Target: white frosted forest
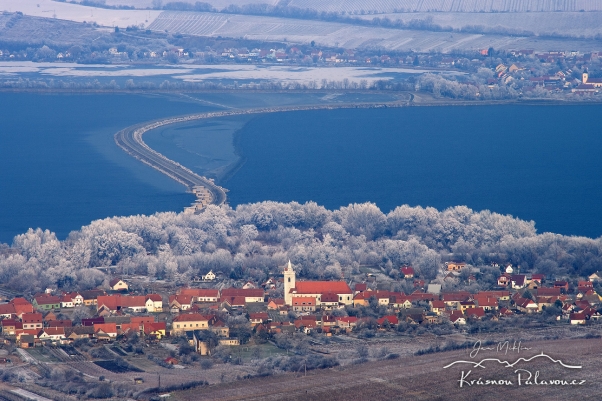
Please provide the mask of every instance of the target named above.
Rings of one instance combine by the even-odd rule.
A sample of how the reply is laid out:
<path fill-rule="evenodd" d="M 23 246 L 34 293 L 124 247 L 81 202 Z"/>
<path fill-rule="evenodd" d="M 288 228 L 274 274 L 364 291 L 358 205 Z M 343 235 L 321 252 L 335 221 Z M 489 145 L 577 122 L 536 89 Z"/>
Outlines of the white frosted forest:
<path fill-rule="evenodd" d="M 462 205 L 441 211 L 432 208 L 400 206 L 386 215 L 373 203 L 355 204 L 332 211 L 311 202 L 305 204 L 291 203 L 262 202 L 254 204 L 241 205 L 236 208 L 209 206 L 203 213 L 196 215 L 170 212 L 144 216 L 117 217 L 98 220 L 73 232 L 62 242 L 52 232 L 37 229 L 14 237 L 12 249 L 0 248 L 0 280 L 12 288 L 25 293 L 60 284 L 79 289 L 86 289 L 105 284 L 108 277 L 96 267 L 115 266 L 118 272 L 150 276 L 184 282 L 211 269 L 233 278 L 261 280 L 273 275 L 289 259 L 300 268 L 299 277 L 330 279 L 350 276 L 359 272 L 360 265 L 379 265 L 384 273 L 396 279 L 400 265 L 411 264 L 423 278 L 435 279 L 444 260 L 456 259 L 485 268 L 493 263 L 510 263 L 521 268 L 521 272 L 537 272 L 549 274 L 589 274 L 602 268 L 602 240 L 582 237 L 572 237 L 549 233 L 537 234 L 534 223 L 487 211 L 476 212 Z M 480 280 L 481 286 L 491 280 Z"/>

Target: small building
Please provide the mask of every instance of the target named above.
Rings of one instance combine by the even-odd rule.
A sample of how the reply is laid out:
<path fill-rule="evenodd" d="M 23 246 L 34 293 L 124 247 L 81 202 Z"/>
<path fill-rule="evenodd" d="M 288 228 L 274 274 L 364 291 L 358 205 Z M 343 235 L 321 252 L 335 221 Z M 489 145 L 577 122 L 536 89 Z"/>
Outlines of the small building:
<path fill-rule="evenodd" d="M 314 312 L 316 309 L 316 298 L 312 297 L 292 297 L 292 307 L 293 311 L 298 312 Z"/>
<path fill-rule="evenodd" d="M 109 287 L 114 291 L 126 291 L 130 288 L 126 282 L 119 278 L 113 278 L 109 283 Z"/>
<path fill-rule="evenodd" d="M 455 262 L 446 262 L 446 266 L 448 271 L 457 271 L 463 269 L 465 266 L 466 268 L 466 263 L 462 262 L 457 262 L 453 261 Z"/>
<path fill-rule="evenodd" d="M 59 297 L 50 295 L 45 294 L 35 297 L 34 296 L 33 305 L 36 309 L 49 310 L 60 309 L 61 305 L 61 301 Z"/>
<path fill-rule="evenodd" d="M 410 266 L 404 266 L 400 268 L 401 273 L 403 274 L 405 279 L 410 279 L 414 277 L 415 273 L 414 269 Z"/>

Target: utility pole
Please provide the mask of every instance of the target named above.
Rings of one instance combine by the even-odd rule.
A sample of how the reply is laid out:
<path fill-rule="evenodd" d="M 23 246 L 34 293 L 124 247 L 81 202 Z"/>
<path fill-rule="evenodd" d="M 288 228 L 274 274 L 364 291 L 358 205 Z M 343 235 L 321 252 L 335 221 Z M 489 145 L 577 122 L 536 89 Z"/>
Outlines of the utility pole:
<path fill-rule="evenodd" d="M 158 373 L 158 390 L 160 390 L 161 384 L 160 377 L 160 373 Z"/>

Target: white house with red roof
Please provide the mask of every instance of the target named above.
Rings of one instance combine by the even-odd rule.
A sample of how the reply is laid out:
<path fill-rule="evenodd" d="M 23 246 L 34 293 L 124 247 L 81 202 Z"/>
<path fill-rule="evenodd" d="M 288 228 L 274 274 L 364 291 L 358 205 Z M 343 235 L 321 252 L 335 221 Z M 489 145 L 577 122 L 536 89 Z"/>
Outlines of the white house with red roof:
<path fill-rule="evenodd" d="M 347 283 L 343 281 L 304 281 L 296 282 L 296 274 L 290 260 L 284 270 L 284 287 L 285 305 L 293 306 L 293 297 L 311 297 L 316 298 L 316 304 L 320 305 L 322 295 L 328 293 L 336 294 L 338 297 L 338 303 L 345 305 L 349 305 L 353 304 L 353 292 Z"/>
<path fill-rule="evenodd" d="M 163 310 L 163 300 L 161 295 L 157 294 L 147 294 L 145 303 L 146 309 L 149 312 L 162 312 Z"/>

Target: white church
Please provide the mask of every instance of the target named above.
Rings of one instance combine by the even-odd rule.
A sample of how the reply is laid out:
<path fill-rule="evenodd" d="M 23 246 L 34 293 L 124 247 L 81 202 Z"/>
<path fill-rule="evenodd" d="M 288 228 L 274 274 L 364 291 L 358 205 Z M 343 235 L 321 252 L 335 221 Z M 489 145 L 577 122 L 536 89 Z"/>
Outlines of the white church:
<path fill-rule="evenodd" d="M 353 292 L 345 281 L 296 281 L 296 274 L 290 260 L 284 269 L 284 295 L 285 305 L 293 306 L 293 298 L 304 297 L 302 298 L 310 297 L 316 299 L 316 306 L 320 306 L 322 296 L 326 294 L 337 295 L 339 304 L 348 305 L 353 304 Z"/>

